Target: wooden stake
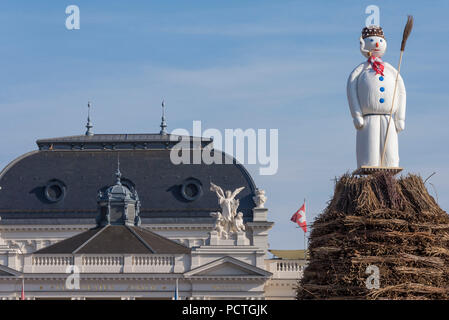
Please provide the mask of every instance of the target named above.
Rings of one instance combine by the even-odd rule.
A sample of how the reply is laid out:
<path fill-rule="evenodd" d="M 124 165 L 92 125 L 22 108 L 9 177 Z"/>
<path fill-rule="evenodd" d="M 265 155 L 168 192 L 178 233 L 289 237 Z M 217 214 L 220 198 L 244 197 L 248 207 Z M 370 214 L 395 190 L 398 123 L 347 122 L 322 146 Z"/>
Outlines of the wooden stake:
<path fill-rule="evenodd" d="M 401 45 L 399 62 L 398 69 L 396 77 L 393 97 L 392 102 L 392 104 L 389 115 L 388 125 L 385 138 L 382 152 L 381 163 L 381 167 L 384 167 L 384 161 L 386 149 L 386 145 L 388 141 L 388 135 L 392 118 L 392 115 L 395 101 L 398 82 L 401 66 L 403 54 L 405 50 L 406 43 L 411 33 L 413 27 L 413 23 L 414 21 L 413 16 L 409 15 L 407 19 L 407 21 L 406 25 L 404 29 Z"/>
<path fill-rule="evenodd" d="M 387 145 L 389 131 L 392 118 L 392 115 L 395 101 L 397 88 L 401 65 L 404 51 L 401 51 L 399 60 L 398 69 L 396 77 L 395 84 L 392 101 L 392 105 L 390 109 L 389 116 L 388 124 L 385 138 L 383 148 L 381 160 L 381 167 L 384 167 L 384 161 L 386 150 L 386 143 Z"/>

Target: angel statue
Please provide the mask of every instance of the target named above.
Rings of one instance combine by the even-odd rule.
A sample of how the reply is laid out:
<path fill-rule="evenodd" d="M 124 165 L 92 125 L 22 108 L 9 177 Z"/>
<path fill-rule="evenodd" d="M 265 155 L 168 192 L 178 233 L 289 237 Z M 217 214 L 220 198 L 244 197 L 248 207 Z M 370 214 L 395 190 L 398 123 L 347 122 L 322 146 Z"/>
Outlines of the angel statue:
<path fill-rule="evenodd" d="M 246 187 L 238 188 L 232 192 L 228 189 L 225 193 L 222 188 L 216 185 L 211 182 L 211 186 L 210 190 L 213 191 L 217 194 L 218 200 L 220 206 L 222 211 L 220 216 L 223 218 L 222 225 L 225 231 L 228 233 L 233 230 L 236 229 L 235 224 L 235 218 L 237 214 L 237 210 L 239 205 L 239 200 L 234 198 Z"/>

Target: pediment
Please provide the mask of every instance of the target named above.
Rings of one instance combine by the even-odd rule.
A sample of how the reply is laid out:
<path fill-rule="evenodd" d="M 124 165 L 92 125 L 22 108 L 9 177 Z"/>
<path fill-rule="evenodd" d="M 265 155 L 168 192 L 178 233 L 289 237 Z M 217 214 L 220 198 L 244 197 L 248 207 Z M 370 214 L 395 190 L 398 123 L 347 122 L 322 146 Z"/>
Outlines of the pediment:
<path fill-rule="evenodd" d="M 202 266 L 196 268 L 184 274 L 189 277 L 214 277 L 218 276 L 229 277 L 269 277 L 273 274 L 267 271 L 239 260 L 228 256 L 216 260 Z"/>

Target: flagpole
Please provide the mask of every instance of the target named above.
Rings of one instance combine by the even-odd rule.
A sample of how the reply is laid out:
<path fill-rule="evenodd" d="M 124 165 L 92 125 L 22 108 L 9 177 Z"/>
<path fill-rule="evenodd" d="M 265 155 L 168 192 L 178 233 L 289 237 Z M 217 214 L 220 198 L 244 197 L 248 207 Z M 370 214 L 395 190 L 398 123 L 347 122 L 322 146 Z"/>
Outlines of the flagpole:
<path fill-rule="evenodd" d="M 175 289 L 175 295 L 174 300 L 178 300 L 179 299 L 178 294 L 179 294 L 178 291 L 178 278 L 176 278 Z"/>
<path fill-rule="evenodd" d="M 22 286 L 20 300 L 25 300 L 24 283 L 24 276 L 25 276 L 23 272 L 21 277 L 22 279 Z M 17 247 L 17 250 L 19 250 L 20 254 L 23 256 L 24 254 L 22 250 L 21 251 L 20 247 Z M 24 260 L 25 262 L 25 257 L 23 257 L 23 262 Z"/>
<path fill-rule="evenodd" d="M 304 232 L 304 251 L 306 251 L 306 232 Z"/>
<path fill-rule="evenodd" d="M 306 232 L 304 232 L 304 253 L 305 253 L 307 248 L 306 243 Z M 306 198 L 304 198 L 304 202 L 305 210 L 307 210 L 306 203 Z"/>
<path fill-rule="evenodd" d="M 24 289 L 24 275 L 22 275 L 22 287 L 21 296 L 21 300 L 25 300 Z"/>

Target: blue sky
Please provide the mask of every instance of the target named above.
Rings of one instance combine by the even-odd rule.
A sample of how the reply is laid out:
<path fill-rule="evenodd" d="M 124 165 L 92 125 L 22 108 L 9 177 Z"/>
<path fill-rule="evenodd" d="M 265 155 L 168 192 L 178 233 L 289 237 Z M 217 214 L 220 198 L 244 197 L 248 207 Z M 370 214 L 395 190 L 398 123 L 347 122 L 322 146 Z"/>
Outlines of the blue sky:
<path fill-rule="evenodd" d="M 363 60 L 358 48 L 358 39 L 366 17 L 365 7 L 372 4 L 380 6 L 380 18 L 389 46 L 384 60 L 397 65 L 401 37 L 407 14 L 415 15 L 415 27 L 406 48 L 402 69 L 408 95 L 406 129 L 399 137 L 401 164 L 408 172 L 420 173 L 424 178 L 434 172 L 429 189 L 446 211 L 449 207 L 448 123 L 449 117 L 449 69 L 447 60 L 449 27 L 447 1 L 418 2 L 404 1 L 219 1 L 33 1 L 4 1 L 0 2 L 0 105 L 3 122 L 0 131 L 0 167 L 4 166 L 19 155 L 35 148 L 37 138 L 82 134 L 85 129 L 87 99 L 93 101 L 94 131 L 98 133 L 158 132 L 160 119 L 160 100 L 165 97 L 169 129 L 182 128 L 192 129 L 192 120 L 201 120 L 203 128 L 232 128 L 279 129 L 279 170 L 275 176 L 258 176 L 258 167 L 248 166 L 258 186 L 266 190 L 268 197 L 269 219 L 276 223 L 270 234 L 271 248 L 295 249 L 303 247 L 303 234 L 289 219 L 307 197 L 308 203 L 308 219 L 312 220 L 325 206 L 333 192 L 333 179 L 355 168 L 355 133 L 346 100 L 346 80 L 353 68 Z M 68 31 L 65 27 L 65 7 L 72 4 L 78 5 L 81 12 L 81 30 Z"/>

